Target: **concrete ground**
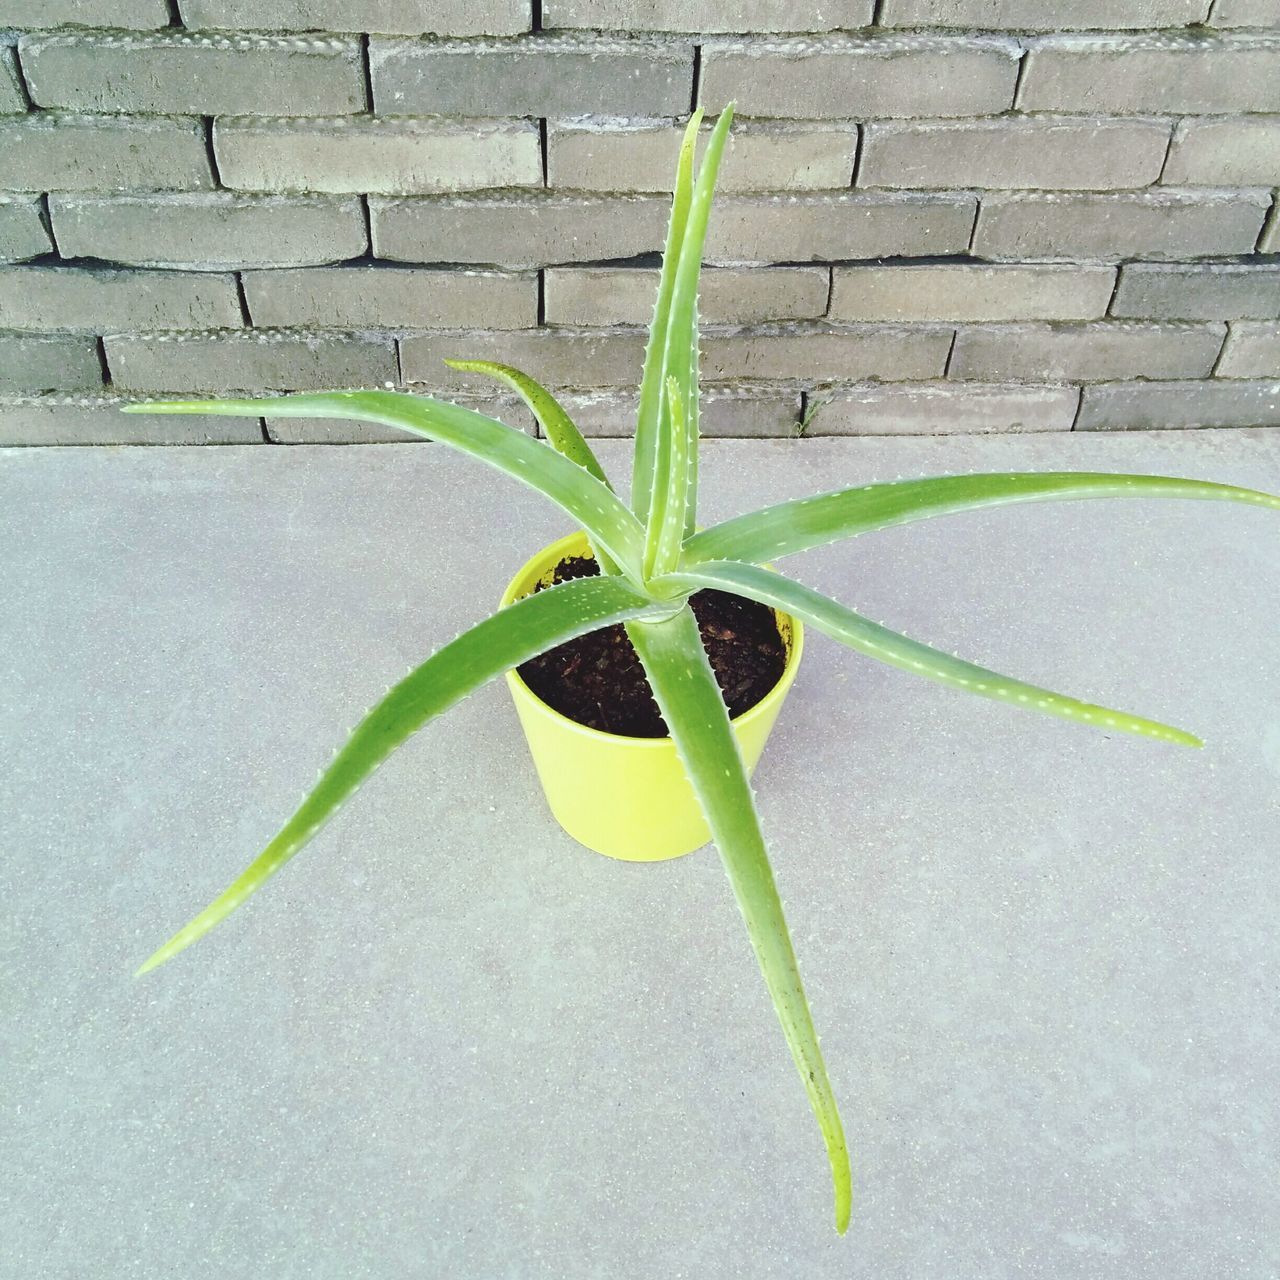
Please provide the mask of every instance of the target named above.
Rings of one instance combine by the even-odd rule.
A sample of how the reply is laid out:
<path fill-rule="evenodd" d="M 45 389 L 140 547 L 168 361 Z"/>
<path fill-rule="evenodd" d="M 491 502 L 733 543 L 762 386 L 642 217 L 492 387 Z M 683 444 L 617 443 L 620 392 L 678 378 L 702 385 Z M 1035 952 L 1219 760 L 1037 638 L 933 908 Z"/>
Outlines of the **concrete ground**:
<path fill-rule="evenodd" d="M 714 852 L 654 866 L 618 865 L 574 846 L 549 819 L 500 682 L 425 730 L 246 909 L 168 967 L 135 982 L 130 971 L 249 862 L 362 711 L 393 679 L 491 607 L 514 568 L 567 523 L 539 500 L 435 446 L 0 451 L 0 846 L 4 878 L 0 1275 L 28 1280 L 265 1280 L 542 1277 L 932 1280 L 1273 1280 L 1280 1271 L 1280 515 L 1255 508 L 1184 502 L 1043 504 L 947 518 L 794 558 L 796 574 L 895 626 L 1004 671 L 1190 728 L 1209 742 L 1202 753 L 1093 731 L 936 688 L 815 637 L 758 779 L 763 816 L 855 1161 L 855 1219 L 845 1240 L 833 1233 L 826 1161 Z M 1280 432 L 714 442 L 705 447 L 705 519 L 843 483 L 969 469 L 1155 470 L 1280 489 Z M 621 473 L 629 446 L 618 441 L 601 453 Z"/>

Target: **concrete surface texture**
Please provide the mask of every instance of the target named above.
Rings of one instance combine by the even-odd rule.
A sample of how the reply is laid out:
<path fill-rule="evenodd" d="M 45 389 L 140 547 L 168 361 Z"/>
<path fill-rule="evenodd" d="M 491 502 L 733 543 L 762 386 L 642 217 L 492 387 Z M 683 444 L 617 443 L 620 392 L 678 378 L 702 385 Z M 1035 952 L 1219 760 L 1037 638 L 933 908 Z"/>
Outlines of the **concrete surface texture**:
<path fill-rule="evenodd" d="M 822 1149 L 714 852 L 653 866 L 615 864 L 570 843 L 546 813 L 504 688 L 491 686 L 418 735 L 296 860 L 215 934 L 145 981 L 130 971 L 249 862 L 362 711 L 404 670 L 487 611 L 529 551 L 567 529 L 557 512 L 437 446 L 13 450 L 0 453 L 0 709 L 6 1047 L 0 1057 L 4 1277 L 223 1280 L 551 1277 L 945 1280 L 1270 1280 L 1279 1272 L 1280 868 L 1280 519 L 1261 509 L 1189 502 L 1027 505 L 888 531 L 790 561 L 797 576 L 908 632 L 1018 676 L 1187 726 L 1209 742 L 1202 753 L 1104 734 L 938 689 L 815 638 L 757 781 L 774 860 L 853 1151 L 857 1200 L 848 1238 L 835 1236 Z M 844 483 L 971 469 L 1095 468 L 1193 475 L 1280 490 L 1280 437 L 1262 431 L 710 442 L 705 449 L 705 519 Z M 623 475 L 629 447 L 605 441 L 604 461 Z"/>

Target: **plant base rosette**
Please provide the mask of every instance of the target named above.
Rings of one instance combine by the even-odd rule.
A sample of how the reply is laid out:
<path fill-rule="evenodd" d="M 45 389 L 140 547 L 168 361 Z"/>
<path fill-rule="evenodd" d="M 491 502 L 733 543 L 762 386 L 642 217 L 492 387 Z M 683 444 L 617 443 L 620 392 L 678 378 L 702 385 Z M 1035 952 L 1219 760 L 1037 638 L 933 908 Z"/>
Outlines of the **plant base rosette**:
<path fill-rule="evenodd" d="M 671 738 L 640 738 L 602 732 L 565 717 L 532 692 L 516 670 L 505 676 L 549 807 L 562 828 L 579 843 L 595 852 L 626 861 L 660 861 L 685 855 L 711 841 L 709 826 Z M 803 627 L 784 613 L 775 612 L 787 657 L 781 680 L 756 705 L 730 722 L 748 775 L 755 769 L 798 670 L 803 650 Z M 585 534 L 572 534 L 543 549 L 521 568 L 502 597 L 503 608 L 531 594 L 540 585 L 549 587 L 555 567 L 565 558 L 590 554 Z"/>

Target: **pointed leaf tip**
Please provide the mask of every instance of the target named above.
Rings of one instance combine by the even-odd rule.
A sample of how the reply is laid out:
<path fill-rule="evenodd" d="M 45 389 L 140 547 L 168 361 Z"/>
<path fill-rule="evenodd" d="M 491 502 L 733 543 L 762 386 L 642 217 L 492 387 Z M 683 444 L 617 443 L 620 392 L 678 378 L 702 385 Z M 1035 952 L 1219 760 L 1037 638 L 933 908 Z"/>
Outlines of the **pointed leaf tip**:
<path fill-rule="evenodd" d="M 800 583 L 759 566 L 725 561 L 689 567 L 667 577 L 671 585 L 693 590 L 710 587 L 742 595 L 790 613 L 842 643 L 874 659 L 938 683 L 1014 706 L 1088 724 L 1099 730 L 1111 730 L 1192 747 L 1203 747 L 1203 740 L 1174 726 L 1070 697 L 999 674 L 896 633 Z"/>
<path fill-rule="evenodd" d="M 1155 497 L 1232 501 L 1280 509 L 1280 497 L 1256 490 L 1185 478 L 1121 473 L 1032 472 L 942 476 L 858 486 L 789 501 L 733 518 L 691 537 L 686 546 L 686 562 L 691 564 L 714 560 L 743 561 L 758 564 L 870 531 L 942 515 L 1018 502 L 1115 498 Z"/>
<path fill-rule="evenodd" d="M 753 793 L 734 738 L 728 714 L 700 640 L 696 620 L 687 605 L 671 618 L 655 626 L 635 625 L 628 630 L 719 851 L 786 1040 L 807 1093 L 827 1151 L 834 1191 L 836 1228 L 843 1234 L 851 1212 L 852 1182 L 846 1139 L 807 1001 L 753 801 Z"/>
<path fill-rule="evenodd" d="M 246 870 L 226 890 L 149 957 L 134 975 L 138 977 L 172 958 L 205 935 L 238 908 L 303 847 L 391 753 L 422 726 L 495 677 L 546 650 L 586 632 L 639 616 L 649 607 L 649 600 L 616 576 L 578 579 L 525 597 L 469 629 L 414 670 L 367 714 L 292 816 Z"/>
<path fill-rule="evenodd" d="M 641 523 L 647 522 L 657 482 L 662 450 L 661 441 L 668 334 L 676 275 L 694 191 L 694 159 L 703 109 L 699 108 L 691 114 L 681 143 L 653 319 L 650 326 L 640 390 L 634 449 L 632 504 L 634 512 Z"/>

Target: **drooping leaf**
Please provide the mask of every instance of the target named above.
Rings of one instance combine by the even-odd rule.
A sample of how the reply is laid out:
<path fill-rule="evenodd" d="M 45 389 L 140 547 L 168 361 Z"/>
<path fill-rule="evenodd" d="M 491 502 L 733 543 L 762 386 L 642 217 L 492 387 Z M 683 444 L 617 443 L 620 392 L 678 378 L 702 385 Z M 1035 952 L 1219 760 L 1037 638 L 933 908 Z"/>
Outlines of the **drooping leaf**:
<path fill-rule="evenodd" d="M 258 857 L 223 894 L 154 953 L 138 970 L 139 975 L 167 961 L 213 928 L 298 852 L 395 749 L 418 729 L 493 678 L 556 645 L 600 627 L 640 616 L 652 603 L 617 577 L 593 577 L 566 582 L 523 598 L 455 638 L 397 684 L 363 718 L 299 808 Z"/>
<path fill-rule="evenodd" d="M 372 422 L 404 429 L 442 443 L 487 464 L 545 495 L 572 516 L 633 582 L 639 583 L 644 530 L 630 511 L 605 484 L 578 465 L 536 439 L 484 415 L 447 402 L 405 393 L 385 391 L 351 391 L 288 395 L 276 398 L 146 402 L 126 407 L 126 412 L 207 414 L 229 416 L 326 417 Z"/>
<path fill-rule="evenodd" d="M 730 519 L 696 534 L 685 543 L 683 563 L 689 565 L 714 560 L 761 563 L 874 530 L 940 515 L 1015 503 L 1071 499 L 1159 497 L 1235 501 L 1280 509 L 1280 497 L 1229 485 L 1171 477 L 1100 473 L 1045 472 L 946 476 L 859 486 L 783 503 Z"/>
<path fill-rule="evenodd" d="M 673 617 L 660 623 L 630 623 L 627 628 L 649 678 L 656 699 L 711 830 L 776 1011 L 826 1144 L 834 1186 L 836 1227 L 842 1233 L 847 1229 L 851 1203 L 851 1175 L 843 1128 L 815 1030 L 744 767 L 724 703 L 700 639 L 698 624 L 686 605 Z"/>
<path fill-rule="evenodd" d="M 475 360 L 445 359 L 444 364 L 459 371 L 479 373 L 497 380 L 517 392 L 535 417 L 551 444 L 562 454 L 586 470 L 607 487 L 613 488 L 595 454 L 567 412 L 552 393 L 528 375 L 510 366 L 494 362 Z"/>
<path fill-rule="evenodd" d="M 741 563 L 720 561 L 701 564 L 671 575 L 665 582 L 692 591 L 710 587 L 744 596 L 791 614 L 842 643 L 874 659 L 941 684 L 1024 708 L 1105 728 L 1195 747 L 1204 746 L 1200 739 L 1172 726 L 1076 699 L 1019 681 L 947 654 L 879 625 L 817 591 L 763 567 Z"/>
<path fill-rule="evenodd" d="M 609 489 L 613 488 L 595 454 L 567 412 L 555 397 L 532 377 L 507 365 L 486 361 L 445 359 L 444 364 L 460 371 L 474 372 L 491 377 L 516 391 L 536 418 L 552 447 L 587 471 Z M 604 575 L 619 573 L 617 564 L 588 537 L 592 555 Z"/>
<path fill-rule="evenodd" d="M 654 315 L 650 326 L 640 389 L 633 464 L 632 507 L 640 523 L 647 523 L 658 465 L 665 383 L 666 338 L 677 269 L 693 192 L 693 172 L 694 154 L 703 113 L 701 108 L 694 111 L 686 128 L 681 148 Z"/>

